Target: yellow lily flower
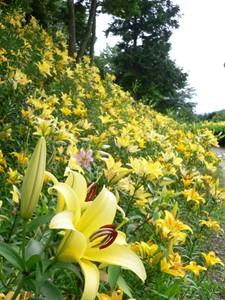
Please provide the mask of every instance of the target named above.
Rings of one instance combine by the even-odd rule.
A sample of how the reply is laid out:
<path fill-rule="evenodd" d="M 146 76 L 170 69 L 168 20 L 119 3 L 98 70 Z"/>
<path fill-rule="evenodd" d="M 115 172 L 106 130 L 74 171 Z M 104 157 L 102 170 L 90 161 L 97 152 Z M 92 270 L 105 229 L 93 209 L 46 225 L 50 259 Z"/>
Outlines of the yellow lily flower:
<path fill-rule="evenodd" d="M 14 293 L 15 292 L 11 291 L 6 294 L 8 295 L 6 295 L 2 293 L 0 293 L 0 300 L 11 300 L 14 294 Z M 16 300 L 19 300 L 20 299 L 20 295 L 19 294 L 16 298 Z"/>
<path fill-rule="evenodd" d="M 106 178 L 107 178 L 108 182 L 115 183 L 119 181 L 119 180 L 127 175 L 132 172 L 132 170 L 122 167 L 122 163 L 120 161 L 116 162 L 115 161 L 113 157 L 109 154 L 107 153 L 108 158 L 103 157 L 100 159 L 106 162 L 107 170 L 104 169 L 104 173 Z"/>
<path fill-rule="evenodd" d="M 183 267 L 183 269 L 191 272 L 197 277 L 200 275 L 200 271 L 205 271 L 208 269 L 199 265 L 196 265 L 198 264 L 194 261 L 191 261 L 188 266 Z"/>
<path fill-rule="evenodd" d="M 221 224 L 217 221 L 213 221 L 211 217 L 210 218 L 209 216 L 208 221 L 204 220 L 199 220 L 200 225 L 205 225 L 209 228 L 213 228 L 211 229 L 216 233 L 217 233 L 221 230 L 223 231 L 223 229 L 221 229 L 220 225 Z"/>
<path fill-rule="evenodd" d="M 180 255 L 177 253 L 173 254 L 169 254 L 169 261 L 165 256 L 161 261 L 160 267 L 162 272 L 173 275 L 175 277 L 183 277 L 185 276 L 185 272 L 184 272 Z"/>
<path fill-rule="evenodd" d="M 130 245 L 132 250 L 137 253 L 143 258 L 148 258 L 150 263 L 151 261 L 151 259 L 150 258 L 157 252 L 159 247 L 158 246 L 157 244 L 153 243 L 150 241 L 147 243 L 146 243 L 143 241 L 139 242 L 135 242 Z"/>
<path fill-rule="evenodd" d="M 216 264 L 220 264 L 224 266 L 224 265 L 220 258 L 216 257 L 215 253 L 212 251 L 211 251 L 207 254 L 203 252 L 201 253 L 205 259 L 207 267 L 211 267 Z"/>
<path fill-rule="evenodd" d="M 83 294 L 81 300 L 94 300 L 98 290 L 99 284 L 99 271 L 97 267 L 93 262 L 97 262 L 112 265 L 116 265 L 124 267 L 131 270 L 144 281 L 146 277 L 146 273 L 141 260 L 126 244 L 125 239 L 125 234 L 116 230 L 116 226 L 112 225 L 117 209 L 117 204 L 116 197 L 111 192 L 104 188 L 92 202 L 88 202 L 88 206 L 84 206 L 84 192 L 76 187 L 83 184 L 82 174 L 76 177 L 76 182 L 72 180 L 75 173 L 74 171 L 71 176 L 67 181 L 68 183 L 60 183 L 60 192 L 62 197 L 64 197 L 66 210 L 60 212 L 54 216 L 50 223 L 50 229 L 65 229 L 65 235 L 58 248 L 56 254 L 57 259 L 64 262 L 77 262 L 80 266 L 84 276 L 85 282 Z M 71 195 L 76 193 L 77 189 L 77 196 L 75 200 Z M 59 191 L 59 185 L 55 187 Z M 82 199 L 80 201 L 80 194 Z"/>
<path fill-rule="evenodd" d="M 191 188 L 187 190 L 185 190 L 183 191 L 183 195 L 187 198 L 187 202 L 192 201 L 196 202 L 197 206 L 198 205 L 200 204 L 200 200 L 204 205 L 206 201 L 203 197 L 205 195 L 199 195 L 199 194 L 196 190 L 195 192 L 195 188 Z"/>
<path fill-rule="evenodd" d="M 187 225 L 176 219 L 172 213 L 166 210 L 165 211 L 165 218 L 163 219 L 158 219 L 155 221 L 156 229 L 156 234 L 160 233 L 160 234 L 164 240 L 169 240 L 173 239 L 173 243 L 176 244 L 180 242 L 184 243 L 186 239 L 186 233 L 182 232 L 184 230 L 188 230 L 192 233 L 193 233 L 192 229 Z"/>
<path fill-rule="evenodd" d="M 9 171 L 6 173 L 10 176 L 7 179 L 7 181 L 8 183 L 14 185 L 12 184 L 16 184 L 20 182 L 22 176 L 19 174 L 18 170 L 13 170 L 13 169 L 9 167 Z"/>
<path fill-rule="evenodd" d="M 101 293 L 98 293 L 97 296 L 98 300 L 122 300 L 123 298 L 123 291 L 121 290 L 116 290 L 118 291 L 113 291 L 111 296 Z M 131 300 L 135 300 L 133 297 L 132 299 L 128 299 Z"/>

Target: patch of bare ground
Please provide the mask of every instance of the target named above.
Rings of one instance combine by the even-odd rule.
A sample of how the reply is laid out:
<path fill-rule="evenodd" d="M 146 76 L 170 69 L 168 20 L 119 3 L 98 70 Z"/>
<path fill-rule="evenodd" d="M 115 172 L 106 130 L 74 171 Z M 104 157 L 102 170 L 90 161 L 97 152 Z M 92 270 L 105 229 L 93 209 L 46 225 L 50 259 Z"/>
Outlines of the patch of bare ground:
<path fill-rule="evenodd" d="M 225 266 L 225 264 L 225 207 L 223 207 L 222 210 L 220 218 L 220 225 L 222 230 L 217 234 L 212 235 L 207 246 L 210 250 L 215 252 L 217 256 L 221 259 Z M 215 299 L 220 300 L 225 300 L 225 267 L 221 265 L 216 265 L 214 270 L 213 271 L 212 276 L 212 280 L 217 284 L 220 286 L 219 292 L 215 294 Z M 221 147 L 219 148 L 213 147 L 212 149 L 217 156 L 221 159 L 221 174 L 222 178 L 221 183 L 225 190 L 225 148 Z"/>

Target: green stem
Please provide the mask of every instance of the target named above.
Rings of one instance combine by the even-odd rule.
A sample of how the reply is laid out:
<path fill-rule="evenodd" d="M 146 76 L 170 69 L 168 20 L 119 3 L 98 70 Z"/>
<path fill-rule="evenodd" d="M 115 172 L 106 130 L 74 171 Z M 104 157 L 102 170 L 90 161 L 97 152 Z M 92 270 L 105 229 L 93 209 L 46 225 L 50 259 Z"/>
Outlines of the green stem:
<path fill-rule="evenodd" d="M 18 215 L 17 213 L 16 213 L 11 227 L 9 233 L 7 240 L 6 238 L 6 243 L 9 243 L 11 237 L 13 233 L 16 223 Z"/>
<path fill-rule="evenodd" d="M 207 269 L 204 274 L 197 283 L 198 283 L 198 287 L 199 287 L 206 276 L 208 274 L 209 270 L 210 269 Z M 192 299 L 191 298 L 196 291 L 197 290 L 193 290 L 189 296 L 188 297 L 188 299 Z M 188 296 L 188 290 L 190 290 L 190 287 L 185 294 L 184 299 L 183 297 L 184 300 L 187 299 L 186 296 L 187 294 Z"/>
<path fill-rule="evenodd" d="M 24 264 L 25 262 L 25 251 L 26 241 L 27 225 L 27 220 L 25 219 L 23 219 L 23 225 L 22 240 L 22 257 Z"/>
<path fill-rule="evenodd" d="M 26 239 L 27 225 L 27 221 L 28 220 L 24 219 L 23 220 L 22 229 L 23 227 L 22 234 L 22 243 L 21 247 L 23 248 L 21 250 L 22 254 L 22 258 L 25 265 L 25 253 Z M 23 287 L 24 280 L 24 276 L 23 274 L 20 280 L 16 290 L 11 299 L 11 300 L 15 300 L 18 295 L 19 294 L 22 287 Z"/>
<path fill-rule="evenodd" d="M 133 234 L 140 229 L 147 223 L 148 223 L 148 221 L 153 217 L 151 216 L 148 217 L 138 226 L 131 232 Z"/>
<path fill-rule="evenodd" d="M 24 276 L 22 276 L 17 287 L 17 288 L 12 297 L 11 300 L 15 300 L 18 295 L 19 294 L 24 282 Z"/>
<path fill-rule="evenodd" d="M 133 194 L 129 199 L 129 201 L 127 205 L 127 208 L 125 212 L 125 215 L 128 215 L 129 212 L 132 208 L 134 203 L 134 199 L 135 193 L 140 187 L 141 186 L 142 178 L 140 181 L 136 183 L 135 188 Z"/>
<path fill-rule="evenodd" d="M 40 253 L 41 256 L 42 254 L 45 250 L 47 250 L 47 249 L 49 246 L 51 241 L 52 241 L 54 237 L 54 233 L 52 230 L 46 242 L 45 241 L 45 245 Z"/>

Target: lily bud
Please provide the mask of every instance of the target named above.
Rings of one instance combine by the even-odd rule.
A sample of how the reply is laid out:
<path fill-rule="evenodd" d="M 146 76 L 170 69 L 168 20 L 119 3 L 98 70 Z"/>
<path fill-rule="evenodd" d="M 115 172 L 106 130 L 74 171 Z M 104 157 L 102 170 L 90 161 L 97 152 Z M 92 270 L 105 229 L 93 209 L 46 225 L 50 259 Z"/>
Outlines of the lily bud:
<path fill-rule="evenodd" d="M 23 183 L 21 191 L 21 195 L 20 212 L 22 218 L 27 219 L 31 218 L 34 211 L 36 207 L 39 197 L 43 184 L 45 174 L 46 158 L 46 142 L 44 137 L 41 137 L 38 142 L 35 148 L 25 174 Z"/>

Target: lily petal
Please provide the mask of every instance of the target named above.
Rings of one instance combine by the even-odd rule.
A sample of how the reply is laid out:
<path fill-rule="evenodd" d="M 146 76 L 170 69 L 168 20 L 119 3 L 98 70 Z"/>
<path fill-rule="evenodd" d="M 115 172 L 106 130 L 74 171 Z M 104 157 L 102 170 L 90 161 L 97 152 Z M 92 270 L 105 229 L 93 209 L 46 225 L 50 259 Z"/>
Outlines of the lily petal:
<path fill-rule="evenodd" d="M 49 226 L 50 229 L 66 229 L 75 230 L 74 223 L 73 224 L 75 213 L 74 211 L 65 210 L 67 211 L 63 211 L 57 214 L 52 218 L 50 223 Z"/>
<path fill-rule="evenodd" d="M 126 237 L 125 233 L 121 231 L 117 231 L 118 233 L 118 234 L 115 241 L 116 244 L 125 245 L 127 245 L 126 238 Z"/>
<path fill-rule="evenodd" d="M 103 188 L 101 192 L 99 194 L 91 204 L 86 210 L 78 223 L 76 228 L 81 231 L 87 237 L 89 237 L 93 232 L 97 230 L 101 227 L 107 224 L 111 224 L 113 221 L 116 213 L 117 205 L 116 198 L 113 193 L 112 193 L 105 188 Z"/>
<path fill-rule="evenodd" d="M 78 261 L 78 262 L 80 265 L 85 278 L 85 282 L 83 294 L 81 300 L 94 300 L 97 294 L 99 285 L 99 271 L 96 265 L 92 263 L 89 261 L 83 260 Z"/>
<path fill-rule="evenodd" d="M 87 246 L 87 242 L 86 238 L 81 232 L 77 231 L 75 231 L 67 230 L 63 239 L 60 244 L 58 249 L 57 250 L 57 256 L 58 260 L 65 262 L 77 262 L 83 255 Z"/>
<path fill-rule="evenodd" d="M 81 204 L 86 201 L 85 200 L 87 195 L 87 183 L 84 177 L 84 176 L 77 172 L 75 172 L 71 170 L 68 177 L 67 178 L 65 182 L 67 184 L 76 192 L 79 197 L 80 204 Z"/>
<path fill-rule="evenodd" d="M 146 277 L 146 272 L 142 262 L 140 258 L 128 247 L 123 245 L 117 244 L 114 242 L 113 244 L 106 248 L 100 250 L 97 248 L 89 248 L 85 251 L 84 258 L 92 261 L 108 263 L 108 264 L 121 266 L 128 269 L 132 270 L 142 281 L 145 281 Z"/>
<path fill-rule="evenodd" d="M 81 211 L 80 207 L 80 203 L 78 199 L 78 197 L 76 193 L 70 186 L 65 183 L 63 183 L 59 182 L 52 187 L 48 189 L 49 193 L 53 193 L 52 192 L 53 189 L 57 190 L 58 194 L 59 194 L 57 206 L 57 212 L 59 212 L 65 209 L 65 205 L 66 205 L 66 209 L 76 211 L 77 214 L 80 218 Z"/>

